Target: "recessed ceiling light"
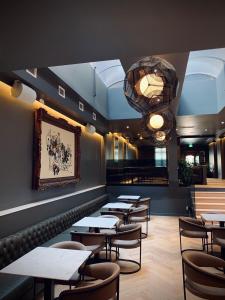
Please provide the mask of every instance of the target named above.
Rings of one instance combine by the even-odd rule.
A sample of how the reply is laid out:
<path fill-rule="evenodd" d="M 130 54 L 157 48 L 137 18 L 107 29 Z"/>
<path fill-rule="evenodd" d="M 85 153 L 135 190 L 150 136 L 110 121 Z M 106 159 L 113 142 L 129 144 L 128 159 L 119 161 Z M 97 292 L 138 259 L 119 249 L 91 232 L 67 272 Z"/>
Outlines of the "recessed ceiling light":
<path fill-rule="evenodd" d="M 207 131 L 207 128 L 205 128 L 205 131 Z"/>
<path fill-rule="evenodd" d="M 221 121 L 222 126 L 224 123 L 224 121 Z"/>
<path fill-rule="evenodd" d="M 128 129 L 131 127 L 128 125 L 125 127 Z"/>
<path fill-rule="evenodd" d="M 141 135 L 139 139 L 142 140 L 143 140 L 143 137 Z"/>
<path fill-rule="evenodd" d="M 176 128 L 176 131 L 178 131 L 178 128 Z"/>

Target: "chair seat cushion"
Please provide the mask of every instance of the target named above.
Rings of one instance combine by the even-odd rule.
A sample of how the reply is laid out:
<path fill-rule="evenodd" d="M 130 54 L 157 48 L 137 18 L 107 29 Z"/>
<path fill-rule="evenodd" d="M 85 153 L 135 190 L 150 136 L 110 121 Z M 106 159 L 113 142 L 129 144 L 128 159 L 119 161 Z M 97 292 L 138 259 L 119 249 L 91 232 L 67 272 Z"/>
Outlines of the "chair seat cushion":
<path fill-rule="evenodd" d="M 33 284 L 33 280 L 31 277 L 15 275 L 5 274 L 0 274 L 0 299 L 3 300 L 14 300 L 21 299 L 24 293 L 28 290 L 32 288 Z"/>
<path fill-rule="evenodd" d="M 185 237 L 196 238 L 206 238 L 208 237 L 206 232 L 202 231 L 196 231 L 182 230 L 181 233 L 181 235 Z"/>
<path fill-rule="evenodd" d="M 115 234 L 116 234 L 116 230 L 114 229 L 102 229 L 101 228 L 100 233 L 102 233 L 108 236 Z"/>
<path fill-rule="evenodd" d="M 203 286 L 205 285 L 198 284 L 190 280 L 186 280 L 186 282 L 185 284 L 187 289 L 193 294 L 201 298 L 214 300 L 225 299 L 225 288 L 220 288 L 208 286 Z"/>
<path fill-rule="evenodd" d="M 214 243 L 223 247 L 225 247 L 225 239 L 219 238 L 217 237 L 213 239 L 213 241 Z"/>
<path fill-rule="evenodd" d="M 129 220 L 131 222 L 146 222 L 148 220 L 148 216 L 144 217 L 130 217 Z"/>
<path fill-rule="evenodd" d="M 140 241 L 138 240 L 112 240 L 111 245 L 111 246 L 116 247 L 127 249 L 135 248 L 139 247 L 140 243 Z"/>

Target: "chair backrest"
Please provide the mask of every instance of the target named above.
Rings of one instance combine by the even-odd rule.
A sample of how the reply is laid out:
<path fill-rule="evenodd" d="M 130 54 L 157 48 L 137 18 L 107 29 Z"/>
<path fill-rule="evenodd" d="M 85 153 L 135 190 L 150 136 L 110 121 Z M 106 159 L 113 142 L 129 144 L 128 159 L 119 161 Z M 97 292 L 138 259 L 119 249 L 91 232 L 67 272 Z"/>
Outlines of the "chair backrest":
<path fill-rule="evenodd" d="M 81 243 L 86 246 L 95 245 L 103 245 L 105 242 L 105 235 L 101 233 L 87 232 L 80 232 L 72 231 L 70 232 L 71 236 L 71 240 L 74 241 Z"/>
<path fill-rule="evenodd" d="M 84 287 L 79 287 L 75 289 L 62 292 L 59 296 L 59 300 L 98 300 L 102 300 L 115 299 L 116 294 L 118 298 L 119 288 L 119 281 L 120 269 L 118 265 L 114 263 L 100 263 L 93 265 L 87 266 L 84 270 L 84 274 L 99 280 L 96 284 L 94 283 L 88 286 Z"/>
<path fill-rule="evenodd" d="M 118 218 L 124 223 L 125 217 L 125 213 L 120 211 L 102 211 L 100 212 L 102 216 L 109 215 L 107 216 L 111 215 Z"/>
<path fill-rule="evenodd" d="M 214 228 L 212 229 L 212 233 L 213 241 L 216 239 L 221 239 L 225 240 L 225 228 L 223 227 L 217 227 L 219 228 Z"/>
<path fill-rule="evenodd" d="M 140 206 L 136 208 L 135 208 L 129 212 L 129 217 L 147 217 L 148 215 L 148 207 L 145 205 L 141 205 L 143 206 Z"/>
<path fill-rule="evenodd" d="M 72 241 L 62 241 L 64 242 L 59 242 L 52 245 L 49 247 L 62 249 L 79 250 L 86 250 L 85 245 L 81 244 L 83 243 Z"/>
<path fill-rule="evenodd" d="M 123 222 L 119 217 L 112 214 L 107 214 L 107 211 L 105 215 L 104 213 L 99 216 L 100 217 L 109 218 L 113 218 L 117 220 L 116 224 L 115 225 L 116 228 L 120 226 Z"/>
<path fill-rule="evenodd" d="M 179 228 L 180 230 L 197 231 L 206 231 L 206 229 L 202 221 L 200 220 L 188 217 L 179 217 Z"/>
<path fill-rule="evenodd" d="M 184 267 L 184 273 L 187 279 L 191 280 L 191 281 L 202 285 L 214 287 L 223 288 L 225 287 L 225 277 L 219 274 L 212 273 L 205 268 L 209 267 L 223 267 L 225 266 L 225 262 L 223 260 L 203 252 L 197 251 L 184 251 L 182 254 L 182 259 Z"/>
<path fill-rule="evenodd" d="M 112 240 L 141 240 L 141 238 L 142 226 L 139 224 L 128 224 L 119 227 L 117 233 L 113 235 L 112 236 Z"/>
<path fill-rule="evenodd" d="M 138 202 L 137 200 L 136 207 L 139 207 L 143 205 L 148 206 L 146 207 L 150 208 L 150 202 L 151 198 L 150 197 L 146 198 L 148 197 L 144 198 L 141 198 Z"/>

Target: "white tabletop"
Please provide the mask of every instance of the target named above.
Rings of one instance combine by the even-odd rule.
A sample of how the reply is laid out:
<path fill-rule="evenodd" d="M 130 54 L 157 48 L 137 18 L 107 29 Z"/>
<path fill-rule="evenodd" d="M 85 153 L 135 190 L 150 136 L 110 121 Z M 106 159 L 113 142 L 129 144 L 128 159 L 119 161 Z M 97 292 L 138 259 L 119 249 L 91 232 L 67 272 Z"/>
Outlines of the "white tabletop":
<path fill-rule="evenodd" d="M 138 199 L 142 196 L 136 195 L 121 195 L 116 198 L 121 199 L 125 199 L 130 200 L 128 199 L 135 200 L 140 200 Z"/>
<path fill-rule="evenodd" d="M 116 218 L 112 218 L 96 217 L 84 217 L 84 218 L 80 220 L 71 226 L 87 227 L 98 228 L 109 228 L 109 229 L 114 227 L 117 222 L 117 220 Z"/>
<path fill-rule="evenodd" d="M 225 222 L 225 214 L 221 214 L 213 213 L 215 214 L 211 213 L 213 214 L 201 214 L 201 216 L 204 221 L 217 222 Z"/>
<path fill-rule="evenodd" d="M 127 203 L 119 202 L 115 202 L 111 203 L 108 203 L 101 208 L 114 209 L 128 209 L 128 210 L 133 206 L 132 202 L 131 204 Z"/>
<path fill-rule="evenodd" d="M 48 247 L 37 247 L 1 270 L 0 269 L 0 273 L 12 274 L 30 276 L 40 278 L 64 280 L 68 280 L 72 279 L 74 274 L 78 271 L 79 267 L 84 263 L 91 254 L 91 251 L 61 249 Z"/>

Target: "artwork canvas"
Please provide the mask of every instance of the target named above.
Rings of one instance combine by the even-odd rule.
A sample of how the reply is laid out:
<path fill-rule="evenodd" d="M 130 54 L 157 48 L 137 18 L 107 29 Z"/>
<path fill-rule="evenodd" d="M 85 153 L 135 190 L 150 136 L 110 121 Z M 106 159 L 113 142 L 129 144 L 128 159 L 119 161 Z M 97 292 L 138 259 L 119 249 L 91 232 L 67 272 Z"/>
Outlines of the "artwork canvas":
<path fill-rule="evenodd" d="M 69 124 L 64 120 L 55 118 L 47 114 L 46 110 L 40 109 L 35 113 L 35 154 L 34 161 L 35 165 L 34 180 L 34 189 L 44 189 L 51 186 L 62 185 L 69 183 L 76 182 L 79 180 L 79 149 L 80 127 L 75 127 Z"/>

